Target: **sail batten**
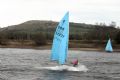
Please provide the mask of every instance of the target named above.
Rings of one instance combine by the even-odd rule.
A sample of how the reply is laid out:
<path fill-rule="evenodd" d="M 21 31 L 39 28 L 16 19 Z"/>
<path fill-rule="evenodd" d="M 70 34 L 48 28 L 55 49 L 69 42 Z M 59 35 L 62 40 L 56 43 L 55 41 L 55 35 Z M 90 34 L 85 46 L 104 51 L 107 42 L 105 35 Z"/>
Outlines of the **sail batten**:
<path fill-rule="evenodd" d="M 65 64 L 65 63 L 67 56 L 68 47 L 69 33 L 69 12 L 67 12 L 58 25 L 55 32 L 53 42 L 51 54 L 51 60 L 55 60 L 59 62 L 59 64 Z"/>

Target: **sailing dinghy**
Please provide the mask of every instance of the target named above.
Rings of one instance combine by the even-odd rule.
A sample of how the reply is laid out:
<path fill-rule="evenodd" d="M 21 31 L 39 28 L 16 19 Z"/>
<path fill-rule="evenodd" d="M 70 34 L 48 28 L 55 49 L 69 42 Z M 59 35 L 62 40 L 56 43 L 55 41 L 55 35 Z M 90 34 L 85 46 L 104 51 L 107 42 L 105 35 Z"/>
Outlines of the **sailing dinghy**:
<path fill-rule="evenodd" d="M 53 42 L 51 53 L 51 61 L 57 61 L 59 64 L 59 66 L 47 67 L 39 67 L 42 69 L 52 70 L 61 71 L 65 70 L 68 71 L 82 71 L 86 72 L 88 69 L 83 65 L 79 65 L 76 67 L 65 65 L 65 64 L 67 60 L 68 47 L 69 37 L 69 12 L 67 12 L 58 25 L 55 32 Z"/>
<path fill-rule="evenodd" d="M 109 52 L 113 52 L 112 43 L 111 44 L 111 40 L 110 37 L 105 48 L 105 51 Z"/>
<path fill-rule="evenodd" d="M 60 65 L 59 66 L 51 67 L 51 70 L 66 70 L 71 71 L 69 70 L 74 71 L 87 71 L 88 69 L 83 65 L 79 65 L 76 67 L 65 65 L 65 63 L 67 60 L 68 47 L 69 37 L 69 12 L 67 12 L 58 25 L 55 32 L 53 42 L 51 54 L 51 60 L 53 61 L 57 61 Z"/>

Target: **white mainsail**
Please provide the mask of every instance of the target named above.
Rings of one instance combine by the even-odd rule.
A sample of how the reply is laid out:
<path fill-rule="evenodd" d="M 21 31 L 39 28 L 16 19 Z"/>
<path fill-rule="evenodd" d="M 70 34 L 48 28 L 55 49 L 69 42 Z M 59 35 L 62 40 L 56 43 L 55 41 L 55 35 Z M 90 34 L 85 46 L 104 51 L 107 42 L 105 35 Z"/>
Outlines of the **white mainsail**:
<path fill-rule="evenodd" d="M 114 51 L 113 50 L 110 38 L 109 39 L 106 46 L 105 51 L 110 52 Z"/>

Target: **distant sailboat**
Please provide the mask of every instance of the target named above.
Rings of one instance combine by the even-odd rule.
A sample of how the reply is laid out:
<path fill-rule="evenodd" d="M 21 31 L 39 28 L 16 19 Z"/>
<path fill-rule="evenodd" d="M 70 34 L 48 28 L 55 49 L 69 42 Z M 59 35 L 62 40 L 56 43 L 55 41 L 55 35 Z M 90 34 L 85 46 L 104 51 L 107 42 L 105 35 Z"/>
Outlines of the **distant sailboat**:
<path fill-rule="evenodd" d="M 106 46 L 105 51 L 110 52 L 114 51 L 113 50 L 112 45 L 110 38 L 109 39 Z"/>

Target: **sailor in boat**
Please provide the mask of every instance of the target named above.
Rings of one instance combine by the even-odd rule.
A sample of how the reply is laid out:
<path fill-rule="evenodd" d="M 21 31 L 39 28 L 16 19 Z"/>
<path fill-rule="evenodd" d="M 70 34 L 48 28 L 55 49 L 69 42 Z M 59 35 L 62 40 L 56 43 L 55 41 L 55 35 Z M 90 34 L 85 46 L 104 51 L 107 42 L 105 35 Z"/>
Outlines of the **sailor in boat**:
<path fill-rule="evenodd" d="M 78 64 L 78 59 L 76 59 L 72 61 L 73 66 L 76 67 Z"/>

